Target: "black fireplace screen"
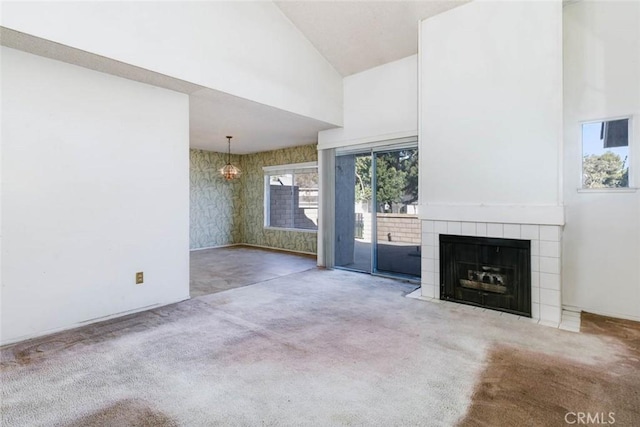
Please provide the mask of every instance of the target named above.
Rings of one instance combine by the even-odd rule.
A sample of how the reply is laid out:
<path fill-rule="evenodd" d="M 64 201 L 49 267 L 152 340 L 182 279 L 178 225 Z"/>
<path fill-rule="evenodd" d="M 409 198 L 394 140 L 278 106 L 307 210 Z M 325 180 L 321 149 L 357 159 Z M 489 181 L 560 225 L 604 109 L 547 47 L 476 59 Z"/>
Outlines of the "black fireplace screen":
<path fill-rule="evenodd" d="M 440 234 L 440 255 L 441 299 L 454 301 L 489 308 L 520 315 L 531 317 L 531 279 L 530 256 L 530 240 L 505 239 L 448 235 Z"/>

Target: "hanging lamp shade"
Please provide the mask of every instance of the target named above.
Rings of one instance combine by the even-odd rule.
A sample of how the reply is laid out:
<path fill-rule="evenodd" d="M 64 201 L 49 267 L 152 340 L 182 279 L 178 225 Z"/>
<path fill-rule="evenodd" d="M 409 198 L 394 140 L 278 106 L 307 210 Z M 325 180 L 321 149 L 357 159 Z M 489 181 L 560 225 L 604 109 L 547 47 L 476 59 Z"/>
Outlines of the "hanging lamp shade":
<path fill-rule="evenodd" d="M 225 180 L 229 181 L 234 179 L 239 178 L 242 172 L 239 168 L 231 164 L 230 159 L 231 154 L 230 153 L 230 144 L 232 136 L 225 136 L 228 140 L 228 157 L 226 165 L 219 170 L 220 173 Z"/>

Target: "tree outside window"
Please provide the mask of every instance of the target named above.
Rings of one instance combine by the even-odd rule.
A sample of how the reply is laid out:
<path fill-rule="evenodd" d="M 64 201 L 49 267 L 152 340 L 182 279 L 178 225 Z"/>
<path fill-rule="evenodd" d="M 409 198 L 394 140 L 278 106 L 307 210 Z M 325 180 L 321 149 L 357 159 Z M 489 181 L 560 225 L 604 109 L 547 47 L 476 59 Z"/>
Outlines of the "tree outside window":
<path fill-rule="evenodd" d="M 605 121 L 583 124 L 582 129 L 583 157 L 582 162 L 583 188 L 591 189 L 606 188 L 624 188 L 629 187 L 629 120 L 624 118 L 619 120 Z"/>

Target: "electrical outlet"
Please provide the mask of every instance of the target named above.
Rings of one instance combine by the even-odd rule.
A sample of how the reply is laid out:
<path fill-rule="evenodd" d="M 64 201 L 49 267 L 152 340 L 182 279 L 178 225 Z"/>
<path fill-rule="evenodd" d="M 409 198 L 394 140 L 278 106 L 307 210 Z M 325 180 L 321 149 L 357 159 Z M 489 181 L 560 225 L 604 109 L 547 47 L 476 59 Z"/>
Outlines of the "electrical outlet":
<path fill-rule="evenodd" d="M 143 284 L 144 279 L 143 276 L 143 272 L 137 272 L 136 275 L 136 284 Z"/>

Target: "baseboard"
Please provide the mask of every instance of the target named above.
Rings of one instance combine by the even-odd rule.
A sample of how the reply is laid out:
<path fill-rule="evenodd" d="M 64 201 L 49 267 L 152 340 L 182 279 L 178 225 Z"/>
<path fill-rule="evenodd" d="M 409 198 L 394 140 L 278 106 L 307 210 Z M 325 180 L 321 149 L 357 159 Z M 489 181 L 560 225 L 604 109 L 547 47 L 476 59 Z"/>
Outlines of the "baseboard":
<path fill-rule="evenodd" d="M 274 247 L 245 243 L 240 243 L 236 245 L 239 246 L 246 246 L 259 248 L 264 249 L 274 250 L 284 252 L 295 253 L 307 255 L 311 255 L 317 257 L 317 253 L 301 251 L 294 250 Z"/>
<path fill-rule="evenodd" d="M 264 249 L 275 250 L 285 252 L 316 256 L 317 258 L 317 254 L 312 252 L 300 251 L 289 249 L 280 248 L 261 245 L 246 243 L 234 243 L 228 244 L 223 245 L 198 248 L 190 249 L 190 252 L 212 249 L 230 247 L 243 246 L 254 247 Z"/>
<path fill-rule="evenodd" d="M 640 316 L 627 315 L 594 309 L 580 307 L 567 305 L 562 305 L 563 310 L 578 312 L 582 312 L 582 311 L 593 314 L 620 319 L 629 320 L 633 321 L 640 322 Z"/>
<path fill-rule="evenodd" d="M 241 243 L 230 243 L 232 244 L 227 244 L 216 246 L 211 246 L 207 247 L 197 248 L 190 249 L 190 252 L 212 249 L 230 247 L 244 245 Z"/>
<path fill-rule="evenodd" d="M 50 335 L 57 333 L 66 331 L 96 323 L 113 319 L 137 313 L 154 309 L 188 300 L 191 296 L 187 296 L 173 301 L 154 304 L 147 306 L 121 312 L 79 322 L 69 325 L 57 328 L 49 329 L 45 331 L 26 335 L 11 339 L 4 342 L 0 342 L 0 348 L 25 341 Z"/>

